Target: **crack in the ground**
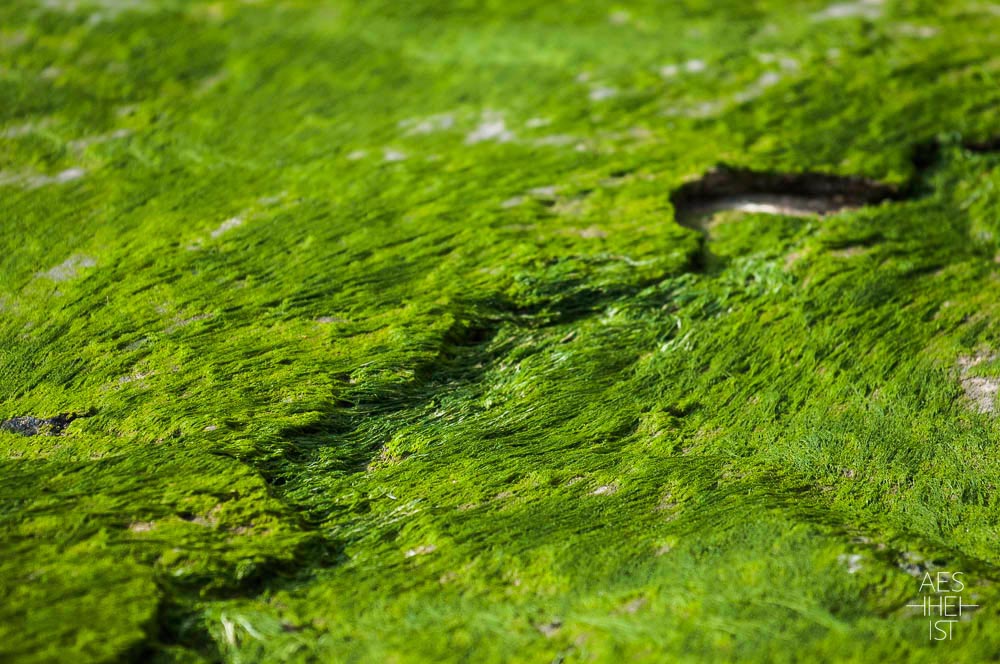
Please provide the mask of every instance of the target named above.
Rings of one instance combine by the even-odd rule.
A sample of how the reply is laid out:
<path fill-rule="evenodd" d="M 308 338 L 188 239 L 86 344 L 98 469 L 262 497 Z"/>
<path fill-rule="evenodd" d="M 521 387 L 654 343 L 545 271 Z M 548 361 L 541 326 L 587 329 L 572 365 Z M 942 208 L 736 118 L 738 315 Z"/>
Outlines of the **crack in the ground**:
<path fill-rule="evenodd" d="M 763 172 L 720 165 L 714 168 L 701 177 L 683 184 L 671 194 L 676 219 L 681 225 L 703 231 L 709 218 L 718 212 L 729 210 L 796 216 L 822 215 L 874 204 L 887 200 L 898 200 L 904 197 L 899 189 L 870 179 L 814 173 L 777 173 Z"/>
<path fill-rule="evenodd" d="M 683 183 L 670 194 L 676 223 L 700 233 L 700 250 L 693 256 L 692 266 L 696 271 L 716 272 L 722 262 L 711 250 L 710 222 L 716 214 L 726 211 L 798 217 L 822 217 L 885 202 L 917 200 L 931 194 L 932 189 L 928 186 L 928 175 L 942 162 L 945 142 L 940 139 L 914 144 L 911 154 L 912 175 L 903 185 L 897 186 L 858 176 L 842 176 L 815 172 L 785 173 L 761 171 L 719 164 L 701 176 Z M 958 143 L 958 147 L 970 153 L 993 154 L 1000 152 L 1000 136 L 988 139 Z"/>
<path fill-rule="evenodd" d="M 920 197 L 922 191 L 919 185 L 927 172 L 940 161 L 942 144 L 939 140 L 916 145 L 911 160 L 915 174 L 905 186 L 899 187 L 859 176 L 841 176 L 814 172 L 782 173 L 759 171 L 720 164 L 701 176 L 685 183 L 673 191 L 670 197 L 677 223 L 705 233 L 708 220 L 717 213 L 728 210 L 790 216 L 821 216 L 890 201 L 910 200 Z M 978 141 L 968 141 L 961 144 L 962 149 L 979 154 L 1000 151 L 1000 137 Z"/>

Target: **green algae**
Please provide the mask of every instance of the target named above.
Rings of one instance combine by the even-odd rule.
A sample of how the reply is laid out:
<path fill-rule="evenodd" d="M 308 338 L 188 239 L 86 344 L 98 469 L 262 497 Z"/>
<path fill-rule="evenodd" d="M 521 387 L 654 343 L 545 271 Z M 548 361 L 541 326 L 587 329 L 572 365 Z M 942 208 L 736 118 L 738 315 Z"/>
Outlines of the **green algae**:
<path fill-rule="evenodd" d="M 996 9 L 985 3 L 862 3 L 841 17 L 822 2 L 554 4 L 16 1 L 0 6 L 1 419 L 88 412 L 56 437 L 0 432 L 0 654 L 14 661 L 781 661 L 982 661 L 997 652 L 997 423 L 966 393 L 967 377 L 996 380 L 1000 155 L 971 148 L 1000 134 Z M 821 218 L 724 213 L 705 236 L 675 224 L 670 192 L 720 163 L 762 172 L 812 172 L 864 177 L 911 190 L 907 198 Z M 928 642 L 926 619 L 908 609 L 925 570 L 963 571 L 979 608 L 947 644 Z"/>

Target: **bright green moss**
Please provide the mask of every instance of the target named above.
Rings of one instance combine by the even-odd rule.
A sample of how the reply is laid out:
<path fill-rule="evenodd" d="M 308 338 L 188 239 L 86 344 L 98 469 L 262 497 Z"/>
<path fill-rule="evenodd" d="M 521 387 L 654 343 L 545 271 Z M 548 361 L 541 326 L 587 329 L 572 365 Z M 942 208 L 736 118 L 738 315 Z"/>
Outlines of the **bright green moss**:
<path fill-rule="evenodd" d="M 0 419 L 87 412 L 58 437 L 0 433 L 0 657 L 20 661 L 721 661 L 984 661 L 1000 648 L 997 424 L 992 412 L 1000 348 L 1000 155 L 976 145 L 1000 134 L 1000 15 L 986 2 L 634 2 L 605 8 L 593 3 L 377 3 L 9 0 L 0 7 Z M 761 171 L 834 173 L 872 178 L 899 188 L 900 199 L 820 219 L 726 212 L 712 220 L 707 238 L 674 222 L 670 192 L 719 163 Z M 928 643 L 926 620 L 909 609 L 926 569 L 965 572 L 964 600 L 982 605 L 947 644 Z"/>

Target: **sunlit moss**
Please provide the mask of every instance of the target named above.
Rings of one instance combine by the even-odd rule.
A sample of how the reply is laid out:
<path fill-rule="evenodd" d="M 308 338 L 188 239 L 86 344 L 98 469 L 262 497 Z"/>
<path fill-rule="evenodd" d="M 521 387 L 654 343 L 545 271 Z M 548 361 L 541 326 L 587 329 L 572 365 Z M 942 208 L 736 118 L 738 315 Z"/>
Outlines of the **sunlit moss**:
<path fill-rule="evenodd" d="M 1000 19 L 984 2 L 867 3 L 834 11 L 822 2 L 541 3 L 11 0 L 0 5 L 0 419 L 80 414 L 61 435 L 0 435 L 0 655 L 19 661 L 687 661 L 940 661 L 923 619 L 908 608 L 925 569 L 963 571 L 979 610 L 955 630 L 948 661 L 983 661 L 998 649 L 997 426 L 982 390 L 999 381 L 1000 155 L 975 146 L 1000 133 L 996 77 Z M 871 178 L 899 189 L 899 199 L 820 219 L 723 212 L 703 235 L 675 223 L 670 193 L 718 163 L 761 171 L 833 173 Z"/>

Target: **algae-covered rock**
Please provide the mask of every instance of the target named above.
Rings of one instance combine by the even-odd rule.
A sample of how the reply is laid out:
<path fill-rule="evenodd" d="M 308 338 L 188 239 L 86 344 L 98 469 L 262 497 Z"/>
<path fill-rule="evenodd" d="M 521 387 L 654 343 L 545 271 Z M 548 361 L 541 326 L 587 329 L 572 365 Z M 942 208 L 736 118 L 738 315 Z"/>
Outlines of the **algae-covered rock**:
<path fill-rule="evenodd" d="M 23 662 L 251 662 L 986 661 L 1000 648 L 997 386 L 1000 382 L 1000 114 L 1000 12 L 987 1 L 743 1 L 503 3 L 257 0 L 6 0 L 0 10 L 0 661 Z M 941 596 L 969 607 L 946 625 L 920 607 Z"/>

